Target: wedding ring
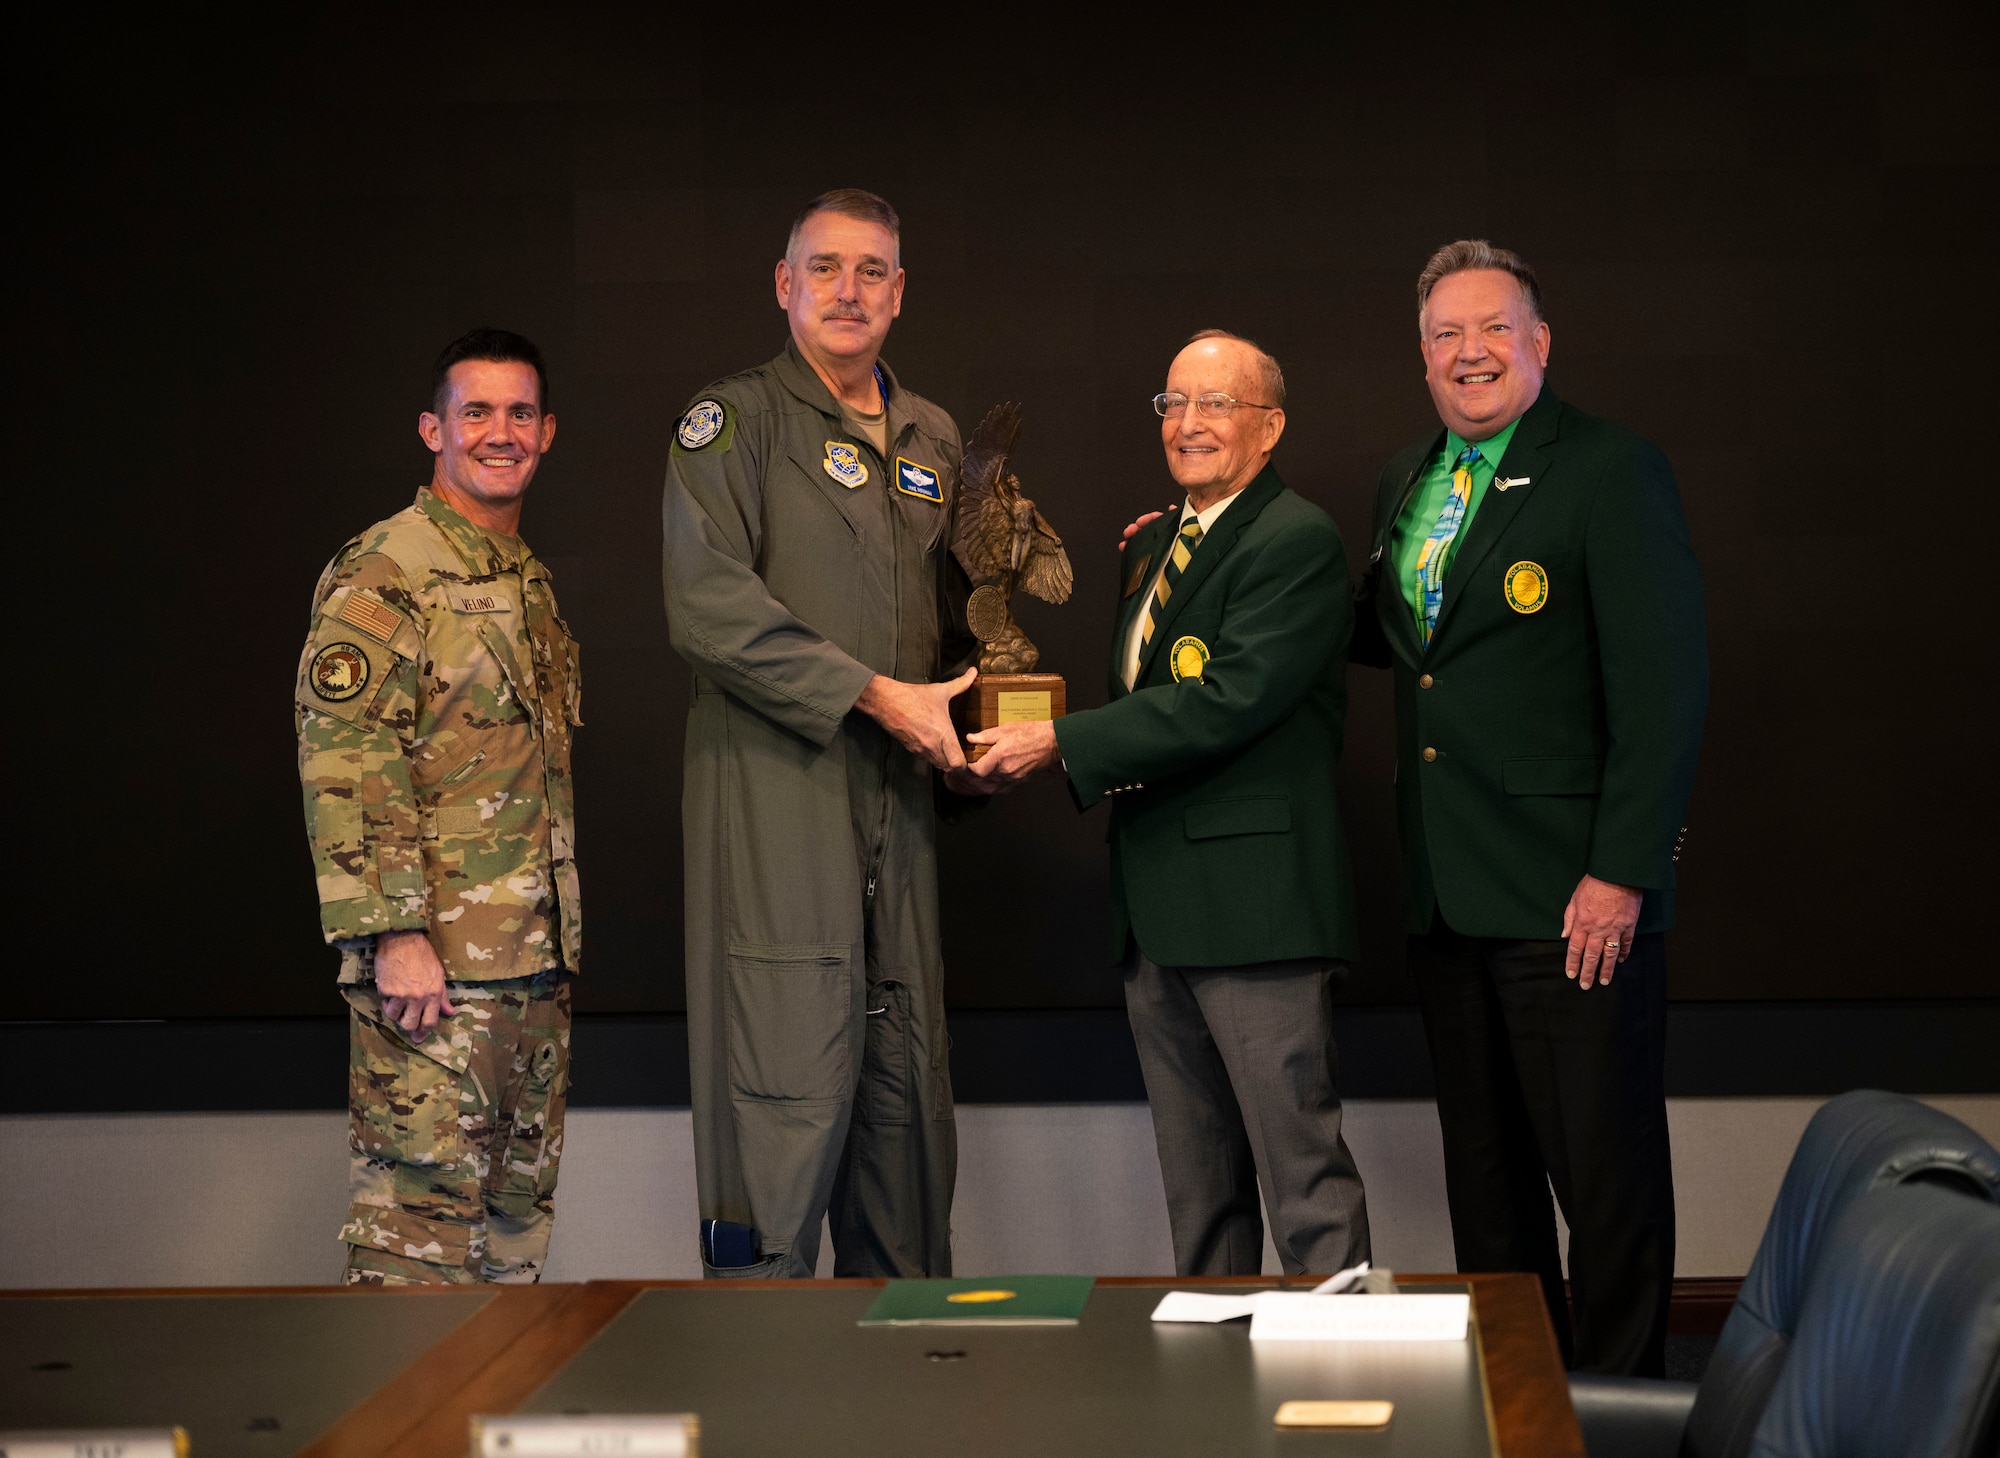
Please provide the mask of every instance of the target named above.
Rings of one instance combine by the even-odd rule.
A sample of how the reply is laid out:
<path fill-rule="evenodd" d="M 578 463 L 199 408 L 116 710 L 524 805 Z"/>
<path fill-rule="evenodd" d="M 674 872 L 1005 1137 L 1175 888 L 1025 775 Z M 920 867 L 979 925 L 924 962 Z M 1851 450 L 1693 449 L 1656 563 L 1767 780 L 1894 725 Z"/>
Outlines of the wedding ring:
<path fill-rule="evenodd" d="M 1619 939 L 1613 938 L 1607 940 L 1602 944 L 1608 949 L 1615 949 L 1619 947 L 1620 943 Z"/>

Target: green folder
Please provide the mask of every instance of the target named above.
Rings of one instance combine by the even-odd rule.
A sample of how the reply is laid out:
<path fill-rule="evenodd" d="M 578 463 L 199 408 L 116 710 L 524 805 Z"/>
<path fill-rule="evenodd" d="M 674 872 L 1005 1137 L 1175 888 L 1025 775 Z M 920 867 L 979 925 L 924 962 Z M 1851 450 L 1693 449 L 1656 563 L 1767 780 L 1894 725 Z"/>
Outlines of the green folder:
<path fill-rule="evenodd" d="M 858 1323 L 862 1326 L 986 1326 L 1078 1324 L 1094 1283 L 1094 1277 L 1032 1275 L 965 1279 L 923 1280 L 891 1280 Z"/>

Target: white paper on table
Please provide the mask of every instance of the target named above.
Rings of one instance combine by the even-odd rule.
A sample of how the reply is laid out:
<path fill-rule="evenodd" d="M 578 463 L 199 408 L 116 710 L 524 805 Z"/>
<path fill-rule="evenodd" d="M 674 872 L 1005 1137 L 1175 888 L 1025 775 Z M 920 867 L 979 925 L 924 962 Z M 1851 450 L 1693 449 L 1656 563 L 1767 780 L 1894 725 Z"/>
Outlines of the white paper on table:
<path fill-rule="evenodd" d="M 1253 1315 L 1258 1293 L 1242 1295 L 1223 1295 L 1174 1291 L 1168 1293 L 1154 1310 L 1151 1319 L 1156 1322 L 1183 1322 L 1216 1323 Z"/>
<path fill-rule="evenodd" d="M 1464 1341 L 1469 1323 L 1470 1296 L 1462 1293 L 1371 1295 L 1320 1295 L 1286 1292 L 1262 1292 L 1255 1299 L 1250 1340 Z"/>
<path fill-rule="evenodd" d="M 1364 1261 L 1355 1266 L 1341 1270 L 1313 1288 L 1311 1294 L 1320 1295 L 1336 1294 L 1360 1288 L 1371 1269 L 1371 1262 Z"/>

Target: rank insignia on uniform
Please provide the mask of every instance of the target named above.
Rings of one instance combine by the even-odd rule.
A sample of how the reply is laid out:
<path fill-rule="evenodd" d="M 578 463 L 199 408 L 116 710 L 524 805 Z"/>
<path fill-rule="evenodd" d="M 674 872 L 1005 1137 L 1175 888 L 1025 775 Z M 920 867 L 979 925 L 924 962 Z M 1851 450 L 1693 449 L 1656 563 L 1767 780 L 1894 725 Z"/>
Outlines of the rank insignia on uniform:
<path fill-rule="evenodd" d="M 1129 597 L 1138 591 L 1146 580 L 1146 573 L 1151 564 L 1151 554 L 1142 556 L 1129 575 L 1121 593 L 1121 599 Z"/>
<path fill-rule="evenodd" d="M 365 654 L 357 645 L 347 642 L 334 642 L 321 649 L 312 660 L 309 670 L 309 679 L 315 695 L 329 702 L 343 702 L 357 696 L 366 685 L 371 673 L 370 662 Z"/>
<path fill-rule="evenodd" d="M 823 468 L 829 477 L 850 490 L 865 485 L 869 478 L 868 468 L 855 447 L 842 442 L 828 441 L 825 445 Z"/>
<path fill-rule="evenodd" d="M 1209 648 L 1198 637 L 1184 636 L 1173 643 L 1170 655 L 1170 668 L 1175 682 L 1190 678 L 1201 682 L 1206 662 L 1210 656 Z"/>
<path fill-rule="evenodd" d="M 938 472 L 899 456 L 896 462 L 896 485 L 899 492 L 935 503 L 942 503 L 943 495 Z"/>
<path fill-rule="evenodd" d="M 676 439 L 681 446 L 690 451 L 702 449 L 718 438 L 723 432 L 727 419 L 725 408 L 714 399 L 704 399 L 691 407 L 682 418 L 677 428 Z"/>
<path fill-rule="evenodd" d="M 1518 613 L 1531 614 L 1541 609 L 1547 601 L 1549 588 L 1546 573 L 1539 565 L 1531 561 L 1520 561 L 1508 568 L 1503 583 L 1503 592 L 1509 606 Z"/>

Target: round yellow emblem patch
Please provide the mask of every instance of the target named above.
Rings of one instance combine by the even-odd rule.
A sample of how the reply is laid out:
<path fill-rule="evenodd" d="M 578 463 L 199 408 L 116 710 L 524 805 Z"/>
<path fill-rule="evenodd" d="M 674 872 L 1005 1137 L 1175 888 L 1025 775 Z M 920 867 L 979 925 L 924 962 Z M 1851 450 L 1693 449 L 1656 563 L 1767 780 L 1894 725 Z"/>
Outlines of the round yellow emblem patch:
<path fill-rule="evenodd" d="M 369 660 L 357 645 L 347 642 L 335 642 L 324 647 L 313 659 L 308 672 L 310 683 L 316 695 L 329 702 L 343 702 L 359 694 L 368 682 L 371 670 Z"/>
<path fill-rule="evenodd" d="M 1170 666 L 1173 677 L 1177 682 L 1190 677 L 1200 682 L 1203 677 L 1204 667 L 1210 656 L 1208 648 L 1200 639 L 1190 636 L 1179 638 L 1173 645 L 1170 656 Z"/>
<path fill-rule="evenodd" d="M 1548 580 L 1543 568 L 1531 561 L 1520 561 L 1508 568 L 1504 581 L 1503 590 L 1508 605 L 1518 613 L 1529 614 L 1538 611 L 1545 605 L 1548 595 Z"/>
<path fill-rule="evenodd" d="M 983 1289 L 952 1293 L 946 1297 L 948 1302 L 961 1304 L 976 1303 L 985 1303 L 1013 1299 L 1017 1293 L 1011 1290 L 997 1289 Z"/>
<path fill-rule="evenodd" d="M 1173 644 L 1170 654 L 1170 668 L 1175 682 L 1190 678 L 1200 681 L 1203 677 L 1203 670 L 1210 656 L 1208 648 L 1199 638 L 1185 635 Z"/>

